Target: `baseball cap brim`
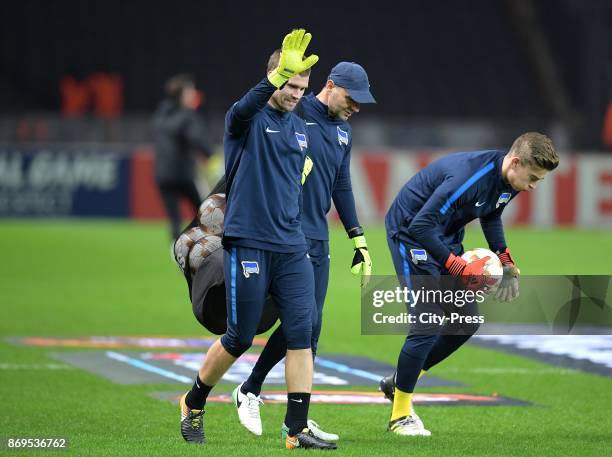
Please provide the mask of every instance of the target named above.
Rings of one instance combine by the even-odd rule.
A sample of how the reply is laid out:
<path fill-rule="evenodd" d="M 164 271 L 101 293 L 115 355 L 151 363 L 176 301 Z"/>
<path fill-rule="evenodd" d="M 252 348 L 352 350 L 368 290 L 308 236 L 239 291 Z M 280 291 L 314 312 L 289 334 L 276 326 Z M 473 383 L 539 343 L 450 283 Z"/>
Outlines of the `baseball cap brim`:
<path fill-rule="evenodd" d="M 359 103 L 376 103 L 376 101 L 372 95 L 368 90 L 355 90 L 347 89 L 349 96 L 355 101 Z"/>

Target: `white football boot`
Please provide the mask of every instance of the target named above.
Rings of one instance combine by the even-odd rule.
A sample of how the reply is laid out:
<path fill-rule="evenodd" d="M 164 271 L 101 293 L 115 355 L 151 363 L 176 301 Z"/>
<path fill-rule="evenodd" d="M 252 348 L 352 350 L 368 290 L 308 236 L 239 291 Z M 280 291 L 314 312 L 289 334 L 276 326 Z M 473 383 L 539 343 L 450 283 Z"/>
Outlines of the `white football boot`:
<path fill-rule="evenodd" d="M 258 436 L 262 435 L 262 424 L 260 414 L 260 406 L 264 404 L 259 395 L 257 396 L 250 392 L 243 394 L 240 389 L 242 385 L 241 383 L 233 392 L 232 395 L 233 402 L 237 409 L 239 420 L 244 427 L 252 433 Z"/>
<path fill-rule="evenodd" d="M 312 433 L 316 437 L 321 440 L 328 442 L 334 442 L 339 440 L 339 436 L 333 433 L 325 432 L 318 423 L 312 420 L 308 419 L 307 422 L 308 428 Z M 283 423 L 281 430 L 281 436 L 284 440 L 287 436 L 290 429 Z"/>
<path fill-rule="evenodd" d="M 430 436 L 431 432 L 425 429 L 423 423 L 420 419 L 416 420 L 413 414 L 410 416 L 404 416 L 397 419 L 393 421 L 390 421 L 387 430 L 397 435 L 406 436 Z"/>
<path fill-rule="evenodd" d="M 411 417 L 413 418 L 413 419 L 417 424 L 420 427 L 424 430 L 430 434 L 430 432 L 426 430 L 425 430 L 424 425 L 421 419 L 416 412 L 413 405 L 411 405 L 412 411 Z"/>

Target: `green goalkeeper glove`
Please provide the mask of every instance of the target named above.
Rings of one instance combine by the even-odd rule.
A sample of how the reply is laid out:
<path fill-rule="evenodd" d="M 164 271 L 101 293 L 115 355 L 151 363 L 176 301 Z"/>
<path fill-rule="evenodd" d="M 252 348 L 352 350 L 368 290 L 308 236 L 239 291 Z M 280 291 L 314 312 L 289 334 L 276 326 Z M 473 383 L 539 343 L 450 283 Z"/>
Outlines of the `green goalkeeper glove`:
<path fill-rule="evenodd" d="M 355 227 L 348 231 L 349 238 L 353 240 L 355 253 L 352 261 L 351 270 L 352 274 L 356 275 L 361 274 L 362 278 L 362 286 L 364 286 L 369 280 L 372 270 L 372 264 L 363 230 L 361 227 Z"/>
<path fill-rule="evenodd" d="M 311 158 L 307 155 L 306 155 L 301 179 L 301 183 L 303 186 L 308 176 L 311 172 L 314 165 L 314 164 Z"/>
<path fill-rule="evenodd" d="M 311 67 L 318 61 L 319 57 L 313 54 L 304 59 L 304 54 L 309 43 L 312 37 L 311 33 L 305 33 L 305 29 L 297 29 L 286 35 L 283 41 L 278 67 L 268 74 L 268 79 L 275 87 L 280 88 L 292 77 L 298 75 Z"/>

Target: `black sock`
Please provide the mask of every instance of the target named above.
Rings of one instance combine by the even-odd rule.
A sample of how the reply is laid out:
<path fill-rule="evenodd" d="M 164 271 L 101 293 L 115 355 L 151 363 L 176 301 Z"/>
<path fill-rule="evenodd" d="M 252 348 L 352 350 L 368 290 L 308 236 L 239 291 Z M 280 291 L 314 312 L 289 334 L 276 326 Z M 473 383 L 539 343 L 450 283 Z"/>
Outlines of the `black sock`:
<path fill-rule="evenodd" d="M 244 394 L 250 392 L 257 396 L 261 393 L 262 385 L 266 377 L 273 367 L 285 357 L 287 349 L 286 341 L 284 337 L 282 326 L 279 326 L 272 334 L 268 340 L 253 369 L 251 374 L 241 387 L 241 392 Z"/>
<path fill-rule="evenodd" d="M 199 376 L 196 376 L 196 379 L 191 389 L 187 394 L 185 401 L 187 407 L 191 409 L 200 410 L 204 408 L 208 395 L 213 387 L 205 384 L 199 379 Z"/>
<path fill-rule="evenodd" d="M 288 393 L 288 397 L 287 410 L 285 420 L 285 425 L 289 427 L 289 435 L 294 436 L 305 428 L 307 427 L 307 422 L 310 398 L 312 394 L 308 393 Z"/>

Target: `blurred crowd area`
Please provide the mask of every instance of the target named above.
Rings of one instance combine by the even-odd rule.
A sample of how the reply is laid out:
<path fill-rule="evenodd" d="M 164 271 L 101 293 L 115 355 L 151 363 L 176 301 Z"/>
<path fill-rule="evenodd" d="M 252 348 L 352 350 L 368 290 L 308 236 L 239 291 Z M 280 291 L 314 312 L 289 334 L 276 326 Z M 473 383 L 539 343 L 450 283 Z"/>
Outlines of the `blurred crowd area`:
<path fill-rule="evenodd" d="M 162 97 L 164 81 L 180 71 L 192 74 L 203 95 L 199 111 L 214 144 L 220 145 L 226 108 L 264 75 L 266 58 L 289 28 L 303 25 L 313 33 L 312 50 L 322 57 L 312 73 L 310 87 L 316 91 L 324 84 L 330 68 L 340 60 L 356 61 L 366 67 L 378 104 L 365 109 L 353 119 L 354 145 L 374 151 L 378 148 L 506 148 L 521 131 L 538 130 L 548 133 L 560 150 L 612 150 L 612 0 L 507 0 L 375 2 L 355 0 L 350 5 L 310 2 L 293 11 L 288 4 L 261 6 L 251 2 L 155 2 L 110 0 L 99 2 L 21 0 L 4 4 L 7 20 L 0 31 L 0 54 L 4 63 L 0 78 L 0 140 L 5 143 L 42 142 L 65 143 L 152 143 L 151 114 Z"/>
<path fill-rule="evenodd" d="M 194 212 L 183 197 L 195 202 L 205 195 L 224 172 L 222 145 L 225 111 L 264 76 L 268 58 L 291 28 L 304 27 L 314 36 L 308 50 L 321 56 L 310 77 L 310 89 L 316 93 L 324 86 L 331 68 L 341 61 L 354 61 L 366 67 L 376 104 L 369 104 L 351 118 L 353 147 L 351 173 L 358 212 L 362 223 L 380 223 L 391 201 L 408 178 L 436 157 L 452 151 L 507 148 L 524 131 L 539 131 L 550 136 L 563 157 L 560 167 L 535 195 L 523 195 L 505 216 L 508 223 L 520 225 L 610 227 L 612 223 L 612 43 L 612 0 L 515 0 L 427 1 L 354 0 L 348 4 L 312 0 L 304 4 L 266 3 L 238 0 L 230 2 L 115 0 L 46 2 L 42 0 L 4 1 L 0 37 L 0 217 L 96 217 L 158 219 L 170 214 L 173 230 Z M 182 90 L 171 89 L 178 75 Z M 170 177 L 161 172 L 179 170 Z"/>

